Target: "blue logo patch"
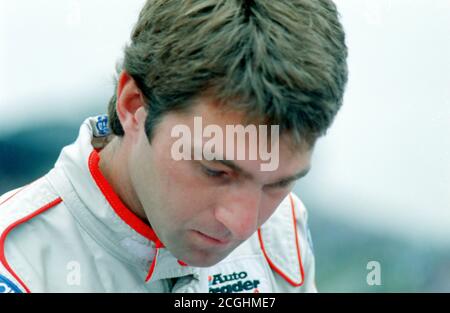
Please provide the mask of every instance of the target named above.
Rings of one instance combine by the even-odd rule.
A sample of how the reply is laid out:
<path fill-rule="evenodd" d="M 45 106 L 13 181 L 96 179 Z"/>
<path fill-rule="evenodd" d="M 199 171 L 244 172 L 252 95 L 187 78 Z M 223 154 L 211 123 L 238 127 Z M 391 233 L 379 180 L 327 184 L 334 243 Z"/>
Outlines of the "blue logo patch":
<path fill-rule="evenodd" d="M 0 294 L 3 293 L 22 293 L 22 291 L 10 280 L 4 276 L 0 274 Z"/>
<path fill-rule="evenodd" d="M 108 118 L 107 115 L 101 115 L 103 116 L 98 116 L 96 126 L 97 131 L 97 135 L 101 136 L 105 136 L 109 134 L 108 122 Z"/>

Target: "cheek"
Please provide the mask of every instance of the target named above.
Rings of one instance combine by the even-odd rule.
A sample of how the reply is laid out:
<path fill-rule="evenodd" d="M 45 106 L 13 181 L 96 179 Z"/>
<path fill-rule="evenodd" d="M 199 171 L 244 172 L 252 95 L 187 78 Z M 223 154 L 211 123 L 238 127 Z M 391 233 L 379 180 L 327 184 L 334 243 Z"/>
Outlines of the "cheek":
<path fill-rule="evenodd" d="M 211 184 L 206 184 L 205 180 L 195 168 L 190 161 L 186 160 L 177 161 L 173 160 L 169 160 L 169 166 L 167 166 L 167 177 L 170 181 L 170 185 L 175 192 L 183 197 L 186 201 L 192 201 L 196 202 L 210 194 L 208 190 L 211 186 Z"/>
<path fill-rule="evenodd" d="M 194 218 L 204 211 L 206 211 L 214 204 L 210 201 L 214 198 L 212 194 L 193 171 L 188 161 L 183 161 L 167 160 L 167 162 L 161 162 L 160 160 L 158 165 L 160 170 L 159 176 L 162 178 L 158 184 L 160 195 L 173 212 L 180 218 L 185 220 Z"/>
<path fill-rule="evenodd" d="M 280 200 L 274 200 L 269 198 L 267 199 L 262 201 L 263 205 L 260 212 L 261 212 L 259 221 L 258 225 L 260 226 L 264 224 L 275 212 L 281 202 L 282 202 L 283 198 Z"/>

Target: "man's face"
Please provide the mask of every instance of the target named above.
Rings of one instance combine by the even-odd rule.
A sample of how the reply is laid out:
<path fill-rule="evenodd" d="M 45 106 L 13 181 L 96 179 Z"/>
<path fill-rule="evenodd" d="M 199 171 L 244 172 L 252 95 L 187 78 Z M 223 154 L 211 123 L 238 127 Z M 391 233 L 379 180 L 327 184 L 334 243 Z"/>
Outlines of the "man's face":
<path fill-rule="evenodd" d="M 167 249 L 177 258 L 193 266 L 204 267 L 214 265 L 226 257 L 239 245 L 253 234 L 274 212 L 277 207 L 290 191 L 295 183 L 278 183 L 283 179 L 308 169 L 310 165 L 311 149 L 293 152 L 289 147 L 289 141 L 281 137 L 279 143 L 279 165 L 275 171 L 261 171 L 260 163 L 268 163 L 259 158 L 255 160 L 248 157 L 244 160 L 230 160 L 234 165 L 240 168 L 241 172 L 219 161 L 195 160 L 174 160 L 172 153 L 172 145 L 180 138 L 171 136 L 172 129 L 178 125 L 187 125 L 194 134 L 194 116 L 201 116 L 203 127 L 214 124 L 222 128 L 225 142 L 226 125 L 240 125 L 243 115 L 233 112 L 223 113 L 209 99 L 202 99 L 187 113 L 173 113 L 166 115 L 157 127 L 150 145 L 142 126 L 138 138 L 132 146 L 128 165 L 133 187 L 152 227 Z M 248 148 L 249 141 L 247 139 L 244 148 Z M 204 137 L 202 145 L 209 139 Z"/>

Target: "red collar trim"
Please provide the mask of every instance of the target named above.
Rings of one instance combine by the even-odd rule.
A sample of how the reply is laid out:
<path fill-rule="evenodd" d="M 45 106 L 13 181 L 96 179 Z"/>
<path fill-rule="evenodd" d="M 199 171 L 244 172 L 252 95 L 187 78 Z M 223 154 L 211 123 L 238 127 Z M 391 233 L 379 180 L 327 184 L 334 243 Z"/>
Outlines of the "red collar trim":
<path fill-rule="evenodd" d="M 112 187 L 108 182 L 101 172 L 99 166 L 100 157 L 97 150 L 95 148 L 89 156 L 88 165 L 89 169 L 94 180 L 104 196 L 115 212 L 124 222 L 141 235 L 152 241 L 156 244 L 156 248 L 164 248 L 163 243 L 159 239 L 153 229 L 143 221 L 129 209 L 125 205 L 114 191 Z"/>

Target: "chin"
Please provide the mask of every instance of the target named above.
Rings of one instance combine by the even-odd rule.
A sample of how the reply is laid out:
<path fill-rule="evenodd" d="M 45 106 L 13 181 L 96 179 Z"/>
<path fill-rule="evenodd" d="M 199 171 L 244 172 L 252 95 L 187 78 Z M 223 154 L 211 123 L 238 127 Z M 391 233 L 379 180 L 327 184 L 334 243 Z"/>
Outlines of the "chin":
<path fill-rule="evenodd" d="M 228 253 L 224 254 L 223 253 L 219 255 L 216 253 L 217 254 L 205 253 L 200 253 L 197 255 L 191 255 L 190 257 L 186 257 L 185 262 L 190 265 L 196 267 L 210 267 L 215 265 L 224 259 L 229 255 L 229 251 Z"/>

